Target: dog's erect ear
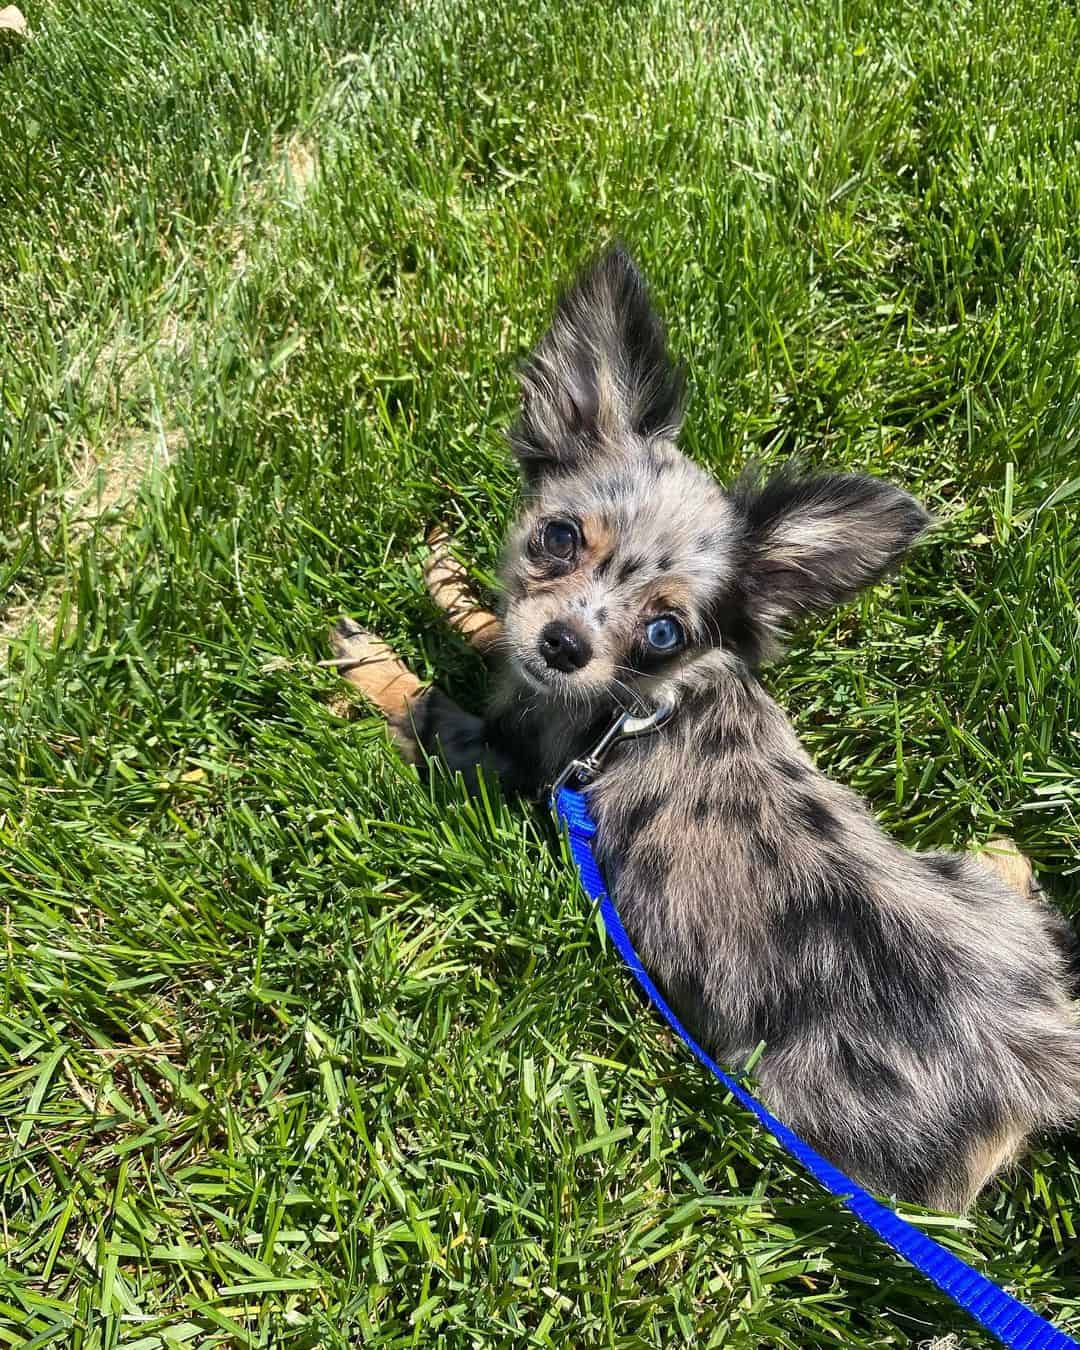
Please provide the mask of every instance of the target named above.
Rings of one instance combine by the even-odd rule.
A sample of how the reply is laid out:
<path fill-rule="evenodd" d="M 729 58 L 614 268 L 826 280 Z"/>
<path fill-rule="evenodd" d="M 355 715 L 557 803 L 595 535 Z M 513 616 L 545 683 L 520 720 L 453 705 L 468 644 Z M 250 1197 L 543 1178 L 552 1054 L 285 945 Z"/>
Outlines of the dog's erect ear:
<path fill-rule="evenodd" d="M 824 610 L 846 600 L 888 572 L 929 524 L 930 516 L 912 496 L 882 481 L 865 475 L 827 474 L 806 478 L 787 471 L 762 484 L 752 471 L 738 479 L 730 494 L 745 524 L 744 557 L 740 585 L 749 620 L 761 631 L 767 648 L 769 634 L 779 634 L 803 613 Z"/>
<path fill-rule="evenodd" d="M 607 253 L 560 300 L 551 326 L 521 370 L 522 409 L 509 438 L 528 484 L 536 484 L 547 471 L 576 467 L 597 451 L 616 450 L 630 439 L 674 437 L 681 421 L 682 379 L 668 355 L 663 327 L 650 302 L 643 279 L 627 253 L 618 246 Z"/>

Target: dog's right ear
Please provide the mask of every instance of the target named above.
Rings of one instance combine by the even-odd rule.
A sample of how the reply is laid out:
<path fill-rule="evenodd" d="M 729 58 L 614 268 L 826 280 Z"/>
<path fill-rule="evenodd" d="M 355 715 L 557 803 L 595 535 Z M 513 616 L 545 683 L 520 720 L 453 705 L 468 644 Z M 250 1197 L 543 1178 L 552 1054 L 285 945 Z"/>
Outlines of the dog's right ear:
<path fill-rule="evenodd" d="M 663 327 L 651 303 L 643 279 L 627 253 L 618 246 L 608 253 L 561 298 L 551 325 L 521 371 L 522 401 L 520 416 L 510 435 L 510 444 L 521 465 L 527 486 L 536 486 L 547 473 L 576 469 L 594 455 L 629 451 L 653 439 L 674 438 L 681 422 L 682 378 L 669 358 Z"/>
<path fill-rule="evenodd" d="M 756 631 L 758 648 L 767 655 L 777 653 L 782 635 L 803 616 L 844 603 L 891 571 L 932 520 L 923 507 L 909 493 L 868 475 L 835 473 L 803 476 L 788 468 L 763 483 L 752 468 L 735 482 L 729 495 L 744 525 L 740 587 L 747 618 Z"/>

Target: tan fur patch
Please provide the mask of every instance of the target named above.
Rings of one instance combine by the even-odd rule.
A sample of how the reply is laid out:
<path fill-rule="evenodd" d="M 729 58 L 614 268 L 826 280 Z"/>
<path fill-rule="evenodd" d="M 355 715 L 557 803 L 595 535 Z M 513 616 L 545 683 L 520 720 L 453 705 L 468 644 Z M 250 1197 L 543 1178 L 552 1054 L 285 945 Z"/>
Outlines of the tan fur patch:
<path fill-rule="evenodd" d="M 602 435 L 616 441 L 624 431 L 623 419 L 626 402 L 625 394 L 615 372 L 607 361 L 598 359 L 595 372 L 597 401 L 597 425 Z"/>
<path fill-rule="evenodd" d="M 501 626 L 496 616 L 478 604 L 470 592 L 467 573 L 450 551 L 450 538 L 442 528 L 437 528 L 428 535 L 428 542 L 431 552 L 423 567 L 424 580 L 429 594 L 454 629 L 465 637 L 474 648 L 480 651 L 488 650 L 501 635 Z"/>
<path fill-rule="evenodd" d="M 673 611 L 678 614 L 685 615 L 692 614 L 694 607 L 694 595 L 689 586 L 676 580 L 665 580 L 655 584 L 649 588 L 642 602 L 642 609 L 657 613 Z"/>
<path fill-rule="evenodd" d="M 336 666 L 343 678 L 389 719 L 398 720 L 406 717 L 413 702 L 425 689 L 423 682 L 398 658 L 387 644 L 343 620 L 330 631 L 330 642 L 336 660 L 324 664 Z"/>
<path fill-rule="evenodd" d="M 607 560 L 615 549 L 615 536 L 602 516 L 593 514 L 585 516 L 582 521 L 582 532 L 584 539 L 588 566 L 595 567 Z"/>
<path fill-rule="evenodd" d="M 1022 1150 L 1025 1140 L 1025 1132 L 1015 1129 L 1006 1129 L 998 1134 L 979 1141 L 973 1146 L 969 1161 L 970 1196 L 973 1200 L 995 1174 L 1010 1164 Z"/>
<path fill-rule="evenodd" d="M 976 861 L 993 872 L 1008 886 L 1025 899 L 1031 898 L 1033 890 L 1033 878 L 1032 865 L 1026 856 L 1022 854 L 1014 841 L 1008 838 L 1000 837 L 989 840 L 986 845 L 975 854 Z"/>

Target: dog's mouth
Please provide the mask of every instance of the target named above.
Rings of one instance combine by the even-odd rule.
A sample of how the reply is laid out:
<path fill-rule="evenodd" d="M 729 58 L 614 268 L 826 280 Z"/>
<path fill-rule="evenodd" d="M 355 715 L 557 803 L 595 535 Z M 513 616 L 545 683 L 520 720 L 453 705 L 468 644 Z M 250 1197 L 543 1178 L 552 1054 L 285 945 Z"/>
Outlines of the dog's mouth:
<path fill-rule="evenodd" d="M 587 695 L 587 689 L 576 682 L 574 674 L 565 673 L 549 668 L 543 661 L 528 655 L 516 657 L 515 664 L 522 681 L 534 692 L 542 693 L 556 699 L 573 700 Z"/>
<path fill-rule="evenodd" d="M 554 681 L 552 677 L 555 673 L 546 668 L 543 664 L 528 657 L 517 657 L 516 662 L 519 672 L 527 684 L 536 691 L 552 692 Z"/>
<path fill-rule="evenodd" d="M 579 679 L 576 673 L 565 673 L 548 668 L 544 662 L 526 655 L 514 657 L 514 666 L 523 684 L 534 693 L 543 695 L 573 709 L 604 700 L 605 691 Z"/>

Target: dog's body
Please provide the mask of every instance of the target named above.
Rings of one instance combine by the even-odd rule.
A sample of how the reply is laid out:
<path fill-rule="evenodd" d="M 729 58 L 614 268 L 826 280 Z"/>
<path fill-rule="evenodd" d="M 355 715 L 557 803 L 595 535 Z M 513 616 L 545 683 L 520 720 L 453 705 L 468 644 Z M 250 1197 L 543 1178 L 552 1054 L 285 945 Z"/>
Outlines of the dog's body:
<path fill-rule="evenodd" d="M 957 1210 L 1035 1133 L 1080 1114 L 1080 1034 L 1070 1001 L 1068 935 L 1063 919 L 1042 902 L 1015 850 L 990 859 L 906 852 L 883 834 L 859 799 L 819 774 L 755 673 L 797 617 L 842 601 L 889 570 L 928 522 L 912 497 L 873 479 L 838 475 L 740 482 L 728 493 L 676 450 L 681 395 L 660 329 L 632 263 L 614 251 L 566 297 L 525 371 L 523 412 L 511 439 L 523 468 L 527 504 L 507 546 L 500 619 L 465 604 L 460 577 L 440 550 L 428 584 L 453 621 L 499 655 L 496 691 L 487 718 L 471 717 L 435 689 L 424 689 L 384 646 L 346 623 L 336 630 L 335 645 L 349 678 L 384 710 L 407 753 L 420 745 L 472 779 L 479 765 L 512 792 L 538 796 L 570 759 L 588 751 L 621 707 L 640 711 L 672 698 L 677 714 L 661 731 L 617 749 L 590 791 L 599 851 L 618 908 L 643 961 L 686 1023 L 717 1058 L 737 1065 L 765 1041 L 757 1074 L 770 1109 L 842 1167 L 874 1190 Z"/>

